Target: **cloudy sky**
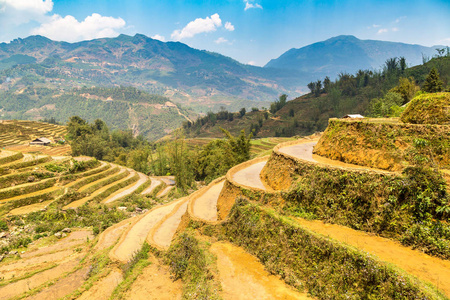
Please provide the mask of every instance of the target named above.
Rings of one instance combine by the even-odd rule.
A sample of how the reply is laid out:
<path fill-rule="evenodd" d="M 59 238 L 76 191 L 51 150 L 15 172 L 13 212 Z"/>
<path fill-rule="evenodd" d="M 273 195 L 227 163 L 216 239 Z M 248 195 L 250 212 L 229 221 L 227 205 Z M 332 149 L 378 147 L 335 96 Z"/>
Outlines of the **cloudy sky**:
<path fill-rule="evenodd" d="M 187 1 L 175 0 L 0 0 L 0 42 L 8 42 L 16 38 L 39 34 L 55 40 L 73 42 L 101 37 L 114 37 L 121 33 L 132 35 L 139 33 L 164 41 L 180 41 L 194 48 L 218 52 L 243 62 L 262 66 L 291 48 L 298 48 L 339 35 L 354 35 L 361 39 L 372 39 L 419 44 L 427 46 L 438 45 L 450 45 L 450 0 L 336 0 L 332 1 L 318 0 L 215 0 L 205 1 L 191 0 Z"/>

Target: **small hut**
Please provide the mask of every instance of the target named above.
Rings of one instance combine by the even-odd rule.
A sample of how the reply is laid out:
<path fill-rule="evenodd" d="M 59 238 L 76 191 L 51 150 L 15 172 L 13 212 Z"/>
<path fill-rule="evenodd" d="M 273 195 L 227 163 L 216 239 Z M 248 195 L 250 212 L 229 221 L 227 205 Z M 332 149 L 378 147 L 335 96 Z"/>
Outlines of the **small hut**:
<path fill-rule="evenodd" d="M 29 145 L 37 145 L 46 146 L 51 144 L 51 140 L 47 138 L 43 137 L 35 139 L 29 143 L 31 144 Z"/>
<path fill-rule="evenodd" d="M 344 116 L 343 115 L 343 119 L 358 119 L 363 118 L 365 117 L 359 114 L 348 114 Z"/>

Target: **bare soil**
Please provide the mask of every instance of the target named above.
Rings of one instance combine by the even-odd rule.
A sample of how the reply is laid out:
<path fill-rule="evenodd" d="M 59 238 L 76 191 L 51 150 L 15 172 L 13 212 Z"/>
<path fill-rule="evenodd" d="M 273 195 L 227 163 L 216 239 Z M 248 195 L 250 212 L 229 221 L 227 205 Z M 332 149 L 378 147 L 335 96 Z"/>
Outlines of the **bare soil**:
<path fill-rule="evenodd" d="M 220 280 L 222 287 L 222 297 L 225 299 L 240 299 L 244 300 L 249 299 L 311 299 L 306 293 L 302 293 L 289 286 L 277 277 L 269 274 L 264 268 L 257 258 L 247 253 L 241 248 L 226 242 L 217 242 L 211 245 L 210 251 L 217 256 L 217 264 Z"/>
<path fill-rule="evenodd" d="M 167 249 L 170 245 L 173 237 L 181 221 L 182 216 L 184 215 L 187 209 L 188 203 L 188 198 L 186 198 L 179 207 L 175 207 L 175 211 L 167 217 L 156 229 L 154 234 L 151 238 L 159 247 Z"/>
<path fill-rule="evenodd" d="M 157 186 L 159 186 L 162 182 L 161 180 L 154 178 L 156 177 L 151 177 L 151 185 L 140 194 L 144 195 L 151 194 Z"/>
<path fill-rule="evenodd" d="M 130 289 L 125 295 L 125 299 L 136 300 L 180 300 L 182 296 L 182 284 L 181 280 L 173 281 L 170 276 L 167 266 L 161 265 L 155 257 L 152 254 L 149 259 L 153 263 L 144 269 L 142 274 L 135 280 Z"/>
<path fill-rule="evenodd" d="M 77 300 L 89 300 L 93 299 L 98 300 L 104 300 L 109 299 L 111 295 L 114 290 L 119 284 L 123 279 L 122 273 L 119 269 L 114 269 L 105 277 L 99 281 L 93 286 L 88 290 L 81 295 Z"/>
<path fill-rule="evenodd" d="M 159 206 L 153 209 L 142 216 L 125 232 L 118 244 L 113 249 L 110 254 L 110 257 L 123 263 L 127 262 L 132 258 L 133 254 L 140 250 L 150 231 L 157 223 L 173 210 L 174 207 L 178 204 L 179 200 L 177 200 L 163 206 Z"/>
<path fill-rule="evenodd" d="M 225 181 L 220 182 L 211 187 L 201 196 L 196 200 L 193 208 L 193 212 L 195 216 L 201 219 L 209 221 L 217 221 L 217 202 L 220 194 L 223 188 Z"/>
<path fill-rule="evenodd" d="M 244 169 L 237 172 L 233 175 L 233 180 L 237 181 L 236 182 L 249 187 L 263 189 L 261 190 L 266 190 L 266 188 L 261 180 L 260 176 L 258 175 L 262 172 L 261 171 L 267 162 L 268 161 L 264 161 L 262 162 L 256 163 Z"/>
<path fill-rule="evenodd" d="M 321 221 L 310 221 L 298 218 L 297 222 L 303 226 L 313 231 L 324 235 L 353 246 L 376 256 L 382 260 L 397 266 L 420 279 L 431 283 L 450 297 L 450 261 L 427 255 L 419 251 L 408 248 L 395 241 L 372 235 L 343 226 L 331 224 L 327 224 Z"/>

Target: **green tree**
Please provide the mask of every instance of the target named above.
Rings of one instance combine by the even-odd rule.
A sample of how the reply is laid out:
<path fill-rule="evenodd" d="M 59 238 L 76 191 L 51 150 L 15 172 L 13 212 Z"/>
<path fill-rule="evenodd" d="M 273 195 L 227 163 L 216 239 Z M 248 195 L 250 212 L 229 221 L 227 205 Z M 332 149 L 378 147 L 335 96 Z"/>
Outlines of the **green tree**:
<path fill-rule="evenodd" d="M 429 93 L 434 93 L 442 91 L 442 87 L 443 83 L 439 78 L 439 74 L 436 68 L 433 67 L 430 71 L 424 83 L 422 90 Z"/>
<path fill-rule="evenodd" d="M 401 77 L 397 86 L 388 91 L 400 94 L 402 96 L 403 100 L 402 104 L 404 104 L 408 102 L 412 99 L 419 88 L 418 87 L 415 83 L 413 78 L 412 77 L 408 78 L 410 79 Z"/>

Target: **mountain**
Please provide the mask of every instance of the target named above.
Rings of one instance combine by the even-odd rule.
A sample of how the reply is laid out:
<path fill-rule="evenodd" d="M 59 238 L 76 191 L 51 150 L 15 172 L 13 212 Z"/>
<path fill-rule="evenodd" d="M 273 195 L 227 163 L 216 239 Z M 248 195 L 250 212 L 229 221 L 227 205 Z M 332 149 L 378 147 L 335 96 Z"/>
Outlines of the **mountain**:
<path fill-rule="evenodd" d="M 149 140 L 156 140 L 164 136 L 181 125 L 183 121 L 196 118 L 197 114 L 187 109 L 181 108 L 165 97 L 146 93 L 131 87 L 124 87 L 106 88 L 102 87 L 74 89 L 65 91 L 43 87 L 29 86 L 18 90 L 16 89 L 0 92 L 0 119 L 38 120 L 47 119 L 52 119 L 62 124 L 67 123 L 72 116 L 76 115 L 90 122 L 100 118 L 112 129 L 131 130 L 134 136 L 141 135 Z"/>
<path fill-rule="evenodd" d="M 300 94 L 305 82 L 300 82 L 296 71 L 289 72 L 245 65 L 220 54 L 194 49 L 180 42 L 162 42 L 137 33 L 135 36 L 120 35 L 115 38 L 103 38 L 73 43 L 59 42 L 40 36 L 32 36 L 22 39 L 16 39 L 9 43 L 0 43 L 0 76 L 0 80 L 4 80 L 8 77 L 19 78 L 26 76 L 36 76 L 43 80 L 58 78 L 60 87 L 66 87 L 127 85 L 169 97 L 171 100 L 188 105 L 200 112 L 218 108 L 223 105 L 230 106 L 237 110 L 241 107 L 261 106 L 276 98 L 281 93 Z"/>
<path fill-rule="evenodd" d="M 405 57 L 407 64 L 411 66 L 421 64 L 423 55 L 427 57 L 431 57 L 437 53 L 436 48 L 441 46 L 426 47 L 418 45 L 372 40 L 362 40 L 350 35 L 341 35 L 297 49 L 293 48 L 289 50 L 276 59 L 273 59 L 266 64 L 264 68 L 275 68 L 289 70 L 293 69 L 301 72 L 311 74 L 310 80 L 314 80 L 327 76 L 334 78 L 341 72 L 350 73 L 354 73 L 361 69 L 380 69 L 387 59 L 394 57 Z"/>
<path fill-rule="evenodd" d="M 450 91 L 450 55 L 433 58 L 424 64 L 405 69 L 383 70 L 381 76 L 370 72 L 358 72 L 354 75 L 343 76 L 323 89 L 318 94 L 310 93 L 287 102 L 279 108 L 272 104 L 269 111 L 253 111 L 242 114 L 223 111 L 213 114 L 209 114 L 197 120 L 191 124 L 184 122 L 183 127 L 184 135 L 189 138 L 216 138 L 221 136 L 221 127 L 236 135 L 244 128 L 247 132 L 253 131 L 255 137 L 262 137 L 308 135 L 324 130 L 327 126 L 329 118 L 341 117 L 347 114 L 361 114 L 366 116 L 371 114 L 371 101 L 386 97 L 387 92 L 398 85 L 400 78 L 413 78 L 415 83 L 422 87 L 432 67 L 437 69 L 445 90 Z"/>

